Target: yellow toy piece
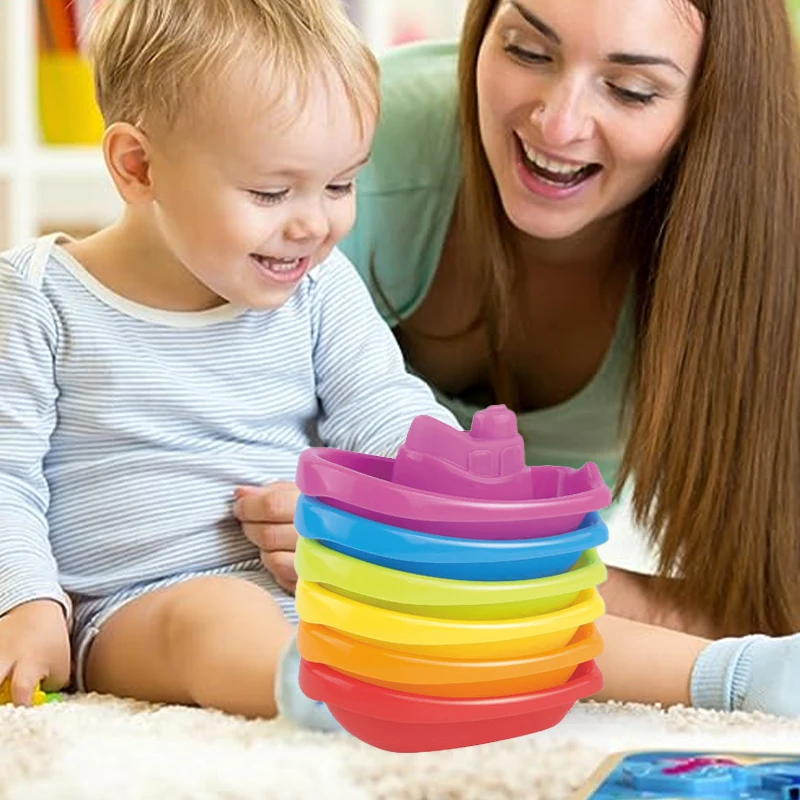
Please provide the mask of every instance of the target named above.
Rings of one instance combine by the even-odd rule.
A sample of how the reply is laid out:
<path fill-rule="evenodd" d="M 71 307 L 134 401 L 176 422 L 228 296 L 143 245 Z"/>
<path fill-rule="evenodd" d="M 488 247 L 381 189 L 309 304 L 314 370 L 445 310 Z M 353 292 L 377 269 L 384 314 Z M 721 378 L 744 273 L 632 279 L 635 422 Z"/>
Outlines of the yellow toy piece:
<path fill-rule="evenodd" d="M 338 594 L 318 584 L 301 579 L 297 582 L 296 607 L 298 615 L 303 621 L 332 628 L 360 641 L 403 652 L 446 658 L 464 658 L 477 660 L 527 657 L 564 648 L 580 627 L 593 622 L 604 613 L 604 603 L 596 587 L 581 592 L 573 606 L 546 614 L 499 621 L 471 620 L 456 620 L 419 616 L 372 606 Z"/>
<path fill-rule="evenodd" d="M 56 695 L 51 695 L 42 691 L 38 683 L 33 694 L 33 706 L 42 705 L 57 697 Z M 0 704 L 7 704 L 11 703 L 11 698 L 10 681 L 7 679 L 0 683 Z"/>

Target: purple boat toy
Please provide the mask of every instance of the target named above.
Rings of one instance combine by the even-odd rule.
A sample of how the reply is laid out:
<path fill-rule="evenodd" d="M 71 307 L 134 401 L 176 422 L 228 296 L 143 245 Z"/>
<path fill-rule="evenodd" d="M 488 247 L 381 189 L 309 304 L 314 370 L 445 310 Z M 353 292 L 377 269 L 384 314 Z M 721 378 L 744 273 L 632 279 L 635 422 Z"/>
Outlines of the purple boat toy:
<path fill-rule="evenodd" d="M 518 432 L 515 414 L 500 404 L 475 413 L 470 431 L 459 431 L 429 416 L 416 417 L 395 460 L 334 449 L 313 448 L 300 455 L 296 481 L 301 493 L 353 514 L 396 527 L 443 536 L 478 539 L 530 539 L 567 533 L 579 527 L 587 514 L 608 506 L 612 496 L 596 465 L 590 462 L 579 469 L 556 466 L 526 467 L 523 441 Z"/>

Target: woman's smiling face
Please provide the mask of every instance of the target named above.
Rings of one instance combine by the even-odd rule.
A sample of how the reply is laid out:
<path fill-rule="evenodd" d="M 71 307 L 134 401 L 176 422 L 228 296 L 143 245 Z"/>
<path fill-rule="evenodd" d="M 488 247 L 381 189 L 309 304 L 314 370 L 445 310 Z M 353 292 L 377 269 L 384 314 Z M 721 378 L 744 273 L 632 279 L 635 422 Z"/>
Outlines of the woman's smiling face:
<path fill-rule="evenodd" d="M 483 41 L 477 65 L 477 86 L 481 139 L 507 215 L 519 230 L 538 239 L 565 239 L 625 208 L 646 191 L 659 176 L 668 155 L 683 128 L 703 40 L 703 19 L 688 0 L 501 0 Z"/>

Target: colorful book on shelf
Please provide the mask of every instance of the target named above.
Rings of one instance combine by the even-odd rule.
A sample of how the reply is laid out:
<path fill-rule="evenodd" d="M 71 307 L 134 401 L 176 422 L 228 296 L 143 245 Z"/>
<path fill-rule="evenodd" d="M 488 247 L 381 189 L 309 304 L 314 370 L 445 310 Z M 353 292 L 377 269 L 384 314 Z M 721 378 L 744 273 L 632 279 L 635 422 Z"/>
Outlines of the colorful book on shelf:
<path fill-rule="evenodd" d="M 92 6 L 104 0 L 37 0 L 38 32 L 37 85 L 37 101 L 41 141 L 48 145 L 97 145 L 102 137 L 104 125 L 95 101 L 93 80 L 89 63 L 82 49 L 82 33 Z"/>
<path fill-rule="evenodd" d="M 85 30 L 92 8 L 103 0 L 37 0 L 38 32 L 39 49 L 45 52 L 59 52 L 63 53 L 78 52 L 81 48 L 81 33 Z"/>
<path fill-rule="evenodd" d="M 45 51 L 73 52 L 78 49 L 77 25 L 71 0 L 38 0 L 39 44 Z"/>

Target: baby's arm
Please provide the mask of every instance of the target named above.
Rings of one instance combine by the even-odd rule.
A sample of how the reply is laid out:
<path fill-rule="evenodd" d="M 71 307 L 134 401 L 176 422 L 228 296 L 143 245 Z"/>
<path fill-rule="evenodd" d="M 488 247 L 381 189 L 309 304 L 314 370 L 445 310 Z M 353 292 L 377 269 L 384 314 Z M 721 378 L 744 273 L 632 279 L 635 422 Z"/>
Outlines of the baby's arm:
<path fill-rule="evenodd" d="M 60 665 L 42 664 L 42 676 L 63 671 L 64 640 L 67 631 L 65 615 L 70 603 L 59 585 L 57 567 L 50 545 L 46 515 L 49 502 L 49 494 L 42 466 L 56 418 L 55 405 L 57 390 L 54 375 L 54 354 L 57 331 L 52 312 L 41 294 L 8 264 L 0 260 L 0 680 L 18 670 L 28 673 L 31 659 L 58 660 Z M 40 616 L 43 621 L 39 631 L 28 630 Z"/>
<path fill-rule="evenodd" d="M 409 426 L 416 416 L 427 415 L 437 418 L 454 427 L 460 427 L 451 413 L 436 401 L 433 393 L 426 383 L 407 371 L 400 349 L 390 329 L 375 307 L 366 287 L 354 268 L 341 253 L 335 251 L 321 270 L 313 288 L 316 381 L 321 407 L 320 436 L 326 445 L 375 455 L 394 456 L 405 439 Z"/>
<path fill-rule="evenodd" d="M 54 355 L 57 330 L 53 315 L 41 294 L 4 262 L 0 261 L 0 615 L 24 602 L 37 599 L 50 599 L 68 605 L 66 597 L 59 585 L 57 568 L 50 545 L 46 515 L 50 497 L 42 466 L 56 421 L 56 399 L 58 392 L 54 372 Z"/>

